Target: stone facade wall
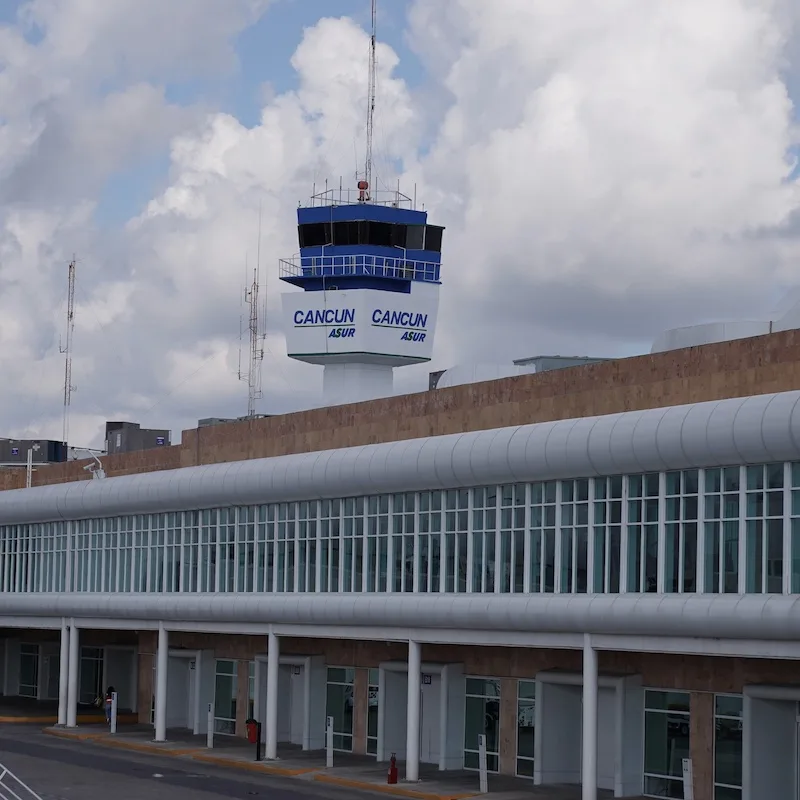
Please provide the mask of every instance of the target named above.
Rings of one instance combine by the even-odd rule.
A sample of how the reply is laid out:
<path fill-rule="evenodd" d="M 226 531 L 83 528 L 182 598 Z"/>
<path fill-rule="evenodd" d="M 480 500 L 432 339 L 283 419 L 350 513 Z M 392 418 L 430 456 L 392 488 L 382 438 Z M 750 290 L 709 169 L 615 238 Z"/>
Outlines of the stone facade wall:
<path fill-rule="evenodd" d="M 800 389 L 800 330 L 673 351 L 378 400 L 184 431 L 180 445 L 103 458 L 106 475 L 111 476 L 338 448 L 508 426 Z M 90 479 L 83 461 L 42 467 L 33 472 L 34 485 Z M 24 487 L 25 469 L 0 469 L 0 490 Z"/>

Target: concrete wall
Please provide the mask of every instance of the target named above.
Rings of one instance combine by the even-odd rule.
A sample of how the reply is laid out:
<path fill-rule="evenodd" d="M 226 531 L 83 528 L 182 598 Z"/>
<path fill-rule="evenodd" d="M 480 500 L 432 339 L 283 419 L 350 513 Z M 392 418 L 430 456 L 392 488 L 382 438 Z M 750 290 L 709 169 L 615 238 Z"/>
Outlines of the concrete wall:
<path fill-rule="evenodd" d="M 800 331 L 792 330 L 769 335 L 467 385 L 360 403 L 184 431 L 180 445 L 105 457 L 102 462 L 109 476 L 352 446 L 529 423 L 800 389 Z M 87 461 L 45 466 L 33 473 L 34 485 L 91 479 L 83 469 Z M 0 471 L 0 490 L 24 487 L 24 469 Z"/>

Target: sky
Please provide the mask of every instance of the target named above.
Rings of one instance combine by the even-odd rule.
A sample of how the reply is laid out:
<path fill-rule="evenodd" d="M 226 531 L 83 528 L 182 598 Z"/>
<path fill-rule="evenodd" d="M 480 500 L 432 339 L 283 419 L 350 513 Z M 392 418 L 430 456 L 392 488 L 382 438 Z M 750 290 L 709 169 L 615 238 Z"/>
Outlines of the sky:
<path fill-rule="evenodd" d="M 378 21 L 378 101 L 376 115 L 376 168 L 379 184 L 415 188 L 433 223 L 446 226 L 440 312 L 432 363 L 395 370 L 396 391 L 422 391 L 429 371 L 459 363 L 500 362 L 541 354 L 624 356 L 647 352 L 656 335 L 668 328 L 716 320 L 769 318 L 785 295 L 800 292 L 800 130 L 796 104 L 800 96 L 800 6 L 793 0 L 452 0 L 381 0 Z M 321 368 L 287 360 L 282 328 L 278 260 L 296 253 L 296 206 L 326 180 L 348 182 L 364 153 L 369 3 L 363 0 L 0 0 L 0 436 L 62 438 L 68 261 L 78 258 L 69 444 L 101 448 L 106 419 L 172 429 L 174 440 L 204 417 L 245 415 L 248 385 L 238 380 L 242 299 L 246 270 L 256 260 L 260 208 L 262 290 L 267 296 L 267 337 L 259 413 L 282 413 L 320 403 Z"/>

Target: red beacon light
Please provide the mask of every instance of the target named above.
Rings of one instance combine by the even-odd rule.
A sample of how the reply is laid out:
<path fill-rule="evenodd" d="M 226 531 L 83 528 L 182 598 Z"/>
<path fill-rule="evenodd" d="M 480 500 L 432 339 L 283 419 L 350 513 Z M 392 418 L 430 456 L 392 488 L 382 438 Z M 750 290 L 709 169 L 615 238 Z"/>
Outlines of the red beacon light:
<path fill-rule="evenodd" d="M 366 202 L 369 198 L 368 191 L 369 187 L 369 183 L 364 180 L 358 181 L 357 187 L 359 191 L 359 202 Z"/>

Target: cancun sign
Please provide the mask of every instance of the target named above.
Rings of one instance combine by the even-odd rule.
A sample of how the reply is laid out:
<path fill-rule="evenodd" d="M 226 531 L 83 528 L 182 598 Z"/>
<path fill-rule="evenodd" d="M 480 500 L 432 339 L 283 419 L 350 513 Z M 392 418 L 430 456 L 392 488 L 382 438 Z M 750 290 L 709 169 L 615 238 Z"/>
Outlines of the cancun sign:
<path fill-rule="evenodd" d="M 425 341 L 428 315 L 414 312 L 375 309 L 372 314 L 372 327 L 397 329 L 404 330 L 400 340 L 420 342 Z"/>
<path fill-rule="evenodd" d="M 354 338 L 356 333 L 355 322 L 355 309 L 327 309 L 298 310 L 294 314 L 294 327 L 307 328 L 336 326 L 329 331 L 328 338 Z"/>
<path fill-rule="evenodd" d="M 355 323 L 355 309 L 321 309 L 299 310 L 294 313 L 294 325 L 297 327 L 322 327 L 330 325 L 346 325 Z"/>

